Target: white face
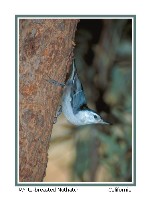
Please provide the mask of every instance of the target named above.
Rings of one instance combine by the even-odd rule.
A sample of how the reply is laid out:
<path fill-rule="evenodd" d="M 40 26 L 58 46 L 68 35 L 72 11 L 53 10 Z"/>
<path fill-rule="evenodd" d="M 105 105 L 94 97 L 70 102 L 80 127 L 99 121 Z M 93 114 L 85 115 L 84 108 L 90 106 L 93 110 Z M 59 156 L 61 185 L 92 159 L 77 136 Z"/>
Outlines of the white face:
<path fill-rule="evenodd" d="M 89 124 L 99 124 L 97 123 L 102 124 L 108 124 L 106 123 L 105 123 L 99 115 L 94 112 L 90 110 L 86 110 L 84 111 L 80 111 L 77 115 L 78 119 L 80 119 L 80 120 L 82 124 L 82 125 Z"/>
<path fill-rule="evenodd" d="M 88 122 L 92 124 L 93 122 L 93 124 L 96 123 L 100 123 L 101 119 L 99 115 L 93 112 L 88 112 L 87 116 L 88 114 L 87 119 L 90 121 Z"/>

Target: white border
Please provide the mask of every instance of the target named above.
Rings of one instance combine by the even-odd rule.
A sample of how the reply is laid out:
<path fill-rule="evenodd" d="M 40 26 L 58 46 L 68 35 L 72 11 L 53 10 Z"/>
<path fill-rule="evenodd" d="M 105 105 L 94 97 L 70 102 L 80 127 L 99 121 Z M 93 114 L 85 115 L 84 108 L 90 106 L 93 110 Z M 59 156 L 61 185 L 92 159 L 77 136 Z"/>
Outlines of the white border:
<path fill-rule="evenodd" d="M 17 184 L 20 185 L 28 185 L 32 184 L 35 186 L 37 186 L 42 185 L 47 187 L 50 186 L 64 185 L 69 184 L 66 186 L 70 186 L 74 185 L 79 186 L 85 185 L 89 186 L 112 186 L 110 185 L 116 186 L 118 185 L 123 186 L 127 185 L 127 186 L 131 185 L 132 187 L 134 183 L 133 180 L 136 180 L 134 176 L 134 168 L 136 167 L 134 161 L 135 152 L 134 151 L 134 142 L 135 144 L 134 137 L 134 122 L 135 124 L 134 117 L 134 67 L 136 68 L 134 61 L 134 53 L 135 55 L 134 46 L 135 48 L 134 40 L 135 42 L 134 33 L 134 25 L 136 22 L 134 21 L 134 17 L 135 15 L 122 16 L 120 17 L 116 15 L 115 17 L 109 17 L 111 16 L 106 17 L 102 15 L 102 17 L 98 16 L 92 16 L 91 14 L 91 17 L 82 16 L 72 16 L 70 15 L 69 17 L 65 16 L 61 17 L 52 16 L 48 17 L 38 17 L 31 16 L 31 18 L 29 14 L 29 17 L 25 16 L 26 17 L 20 17 L 20 15 L 17 19 L 18 27 L 17 33 L 18 37 L 17 40 L 18 44 L 17 51 L 17 62 L 18 74 L 18 97 L 17 101 L 18 107 L 18 114 L 17 112 L 18 120 L 18 125 L 17 129 L 19 134 L 19 20 L 22 19 L 132 19 L 132 182 L 48 182 L 19 182 L 19 136 L 17 137 L 18 141 L 18 156 L 17 160 L 18 168 L 18 176 Z"/>

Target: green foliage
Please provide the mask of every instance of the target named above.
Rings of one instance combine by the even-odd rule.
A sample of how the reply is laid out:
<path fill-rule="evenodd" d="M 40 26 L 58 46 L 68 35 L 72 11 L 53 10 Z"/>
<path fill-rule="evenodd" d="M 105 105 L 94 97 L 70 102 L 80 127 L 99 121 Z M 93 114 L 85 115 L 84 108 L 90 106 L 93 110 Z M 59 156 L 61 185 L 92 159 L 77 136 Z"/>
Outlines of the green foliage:
<path fill-rule="evenodd" d="M 77 53 L 78 63 L 82 63 L 82 66 L 86 66 L 84 59 L 89 51 L 87 47 L 94 49 L 94 59 L 95 57 L 94 65 L 88 67 L 82 73 L 81 68 L 79 73 L 83 83 L 83 87 L 84 87 L 89 100 L 92 106 L 98 105 L 97 107 L 99 110 L 99 105 L 102 104 L 104 109 L 98 112 L 105 112 L 109 117 L 109 121 L 111 121 L 113 125 L 109 126 L 99 126 L 101 125 L 86 126 L 78 129 L 76 140 L 76 158 L 73 164 L 72 175 L 72 181 L 102 181 L 123 182 L 132 181 L 132 64 L 131 60 L 132 56 L 131 45 L 131 21 L 123 20 L 122 21 L 116 20 L 112 20 L 108 25 L 105 20 L 105 27 L 102 31 L 101 37 L 97 43 L 90 46 L 90 40 L 92 37 L 88 36 L 87 42 L 83 35 L 84 35 L 85 31 L 80 30 L 78 37 L 79 37 L 81 42 L 83 37 L 83 42 L 79 43 L 76 49 L 76 52 L 81 52 L 77 50 L 82 48 L 82 55 Z M 93 73 L 94 69 L 98 73 Z M 103 47 L 103 46 L 108 47 L 108 49 Z M 108 109 L 104 110 L 109 107 L 109 113 Z M 108 46 L 105 46 L 106 42 Z M 92 74 L 92 76 L 88 75 Z"/>

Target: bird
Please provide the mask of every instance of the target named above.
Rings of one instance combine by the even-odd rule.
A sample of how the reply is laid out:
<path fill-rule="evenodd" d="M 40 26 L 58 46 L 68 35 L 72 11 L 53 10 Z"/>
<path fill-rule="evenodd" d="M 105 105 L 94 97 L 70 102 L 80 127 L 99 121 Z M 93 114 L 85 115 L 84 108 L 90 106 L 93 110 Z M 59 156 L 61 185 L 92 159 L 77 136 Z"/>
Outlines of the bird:
<path fill-rule="evenodd" d="M 93 110 L 88 107 L 87 102 L 82 84 L 80 80 L 78 75 L 77 70 L 75 63 L 75 60 L 73 60 L 72 67 L 72 71 L 70 76 L 66 83 L 60 83 L 57 81 L 50 78 L 49 78 L 48 82 L 53 84 L 57 86 L 61 86 L 64 88 L 62 97 L 61 104 L 57 110 L 54 122 L 55 124 L 58 116 L 63 112 L 63 113 L 69 122 L 74 125 L 78 126 L 90 124 L 98 124 L 107 125 L 111 124 L 103 120 L 101 116 Z"/>

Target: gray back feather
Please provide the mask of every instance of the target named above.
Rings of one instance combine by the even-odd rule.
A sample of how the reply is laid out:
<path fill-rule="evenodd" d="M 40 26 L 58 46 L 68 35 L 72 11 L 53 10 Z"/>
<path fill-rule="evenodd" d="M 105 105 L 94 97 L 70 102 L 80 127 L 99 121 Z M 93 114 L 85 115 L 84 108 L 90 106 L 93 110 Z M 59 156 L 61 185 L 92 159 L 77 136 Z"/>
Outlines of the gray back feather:
<path fill-rule="evenodd" d="M 72 85 L 71 88 L 71 104 L 73 108 L 73 113 L 76 114 L 77 114 L 77 113 L 81 108 L 81 107 L 85 106 L 86 108 L 86 104 L 87 104 L 83 89 L 82 85 L 78 77 L 77 71 L 76 68 L 74 60 L 73 63 L 73 68 L 72 73 L 70 77 L 70 84 Z"/>

